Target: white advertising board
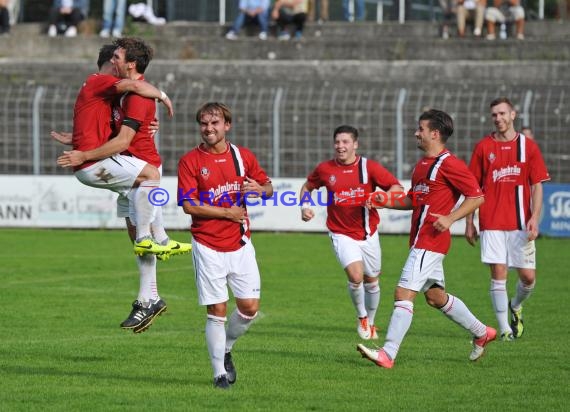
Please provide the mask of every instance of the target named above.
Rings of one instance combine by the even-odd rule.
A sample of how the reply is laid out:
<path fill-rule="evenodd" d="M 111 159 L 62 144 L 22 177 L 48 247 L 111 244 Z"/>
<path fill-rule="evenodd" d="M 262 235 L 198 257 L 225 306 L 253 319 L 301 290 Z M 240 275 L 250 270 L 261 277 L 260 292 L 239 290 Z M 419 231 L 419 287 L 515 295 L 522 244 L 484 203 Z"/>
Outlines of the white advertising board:
<path fill-rule="evenodd" d="M 109 191 L 87 187 L 71 176 L 15 176 L 5 175 L 0 177 L 0 184 L 3 189 L 0 195 L 0 227 L 73 228 L 124 228 L 124 220 L 116 217 L 116 194 Z M 275 193 L 273 198 L 264 201 L 248 200 L 248 210 L 250 217 L 252 230 L 267 231 L 288 231 L 321 232 L 326 231 L 326 197 L 324 193 L 313 192 L 316 216 L 311 222 L 303 222 L 300 217 L 300 209 L 298 205 L 298 192 L 305 179 L 299 178 L 278 178 L 273 180 Z M 163 208 L 166 229 L 188 229 L 191 220 L 176 203 L 177 183 L 176 177 L 163 177 L 160 187 L 165 190 L 164 200 L 168 199 Z M 380 233 L 409 233 L 411 212 L 382 209 L 381 214 Z M 452 226 L 452 234 L 462 234 L 464 230 L 464 219 Z M 410 181 L 404 181 L 407 190 Z"/>

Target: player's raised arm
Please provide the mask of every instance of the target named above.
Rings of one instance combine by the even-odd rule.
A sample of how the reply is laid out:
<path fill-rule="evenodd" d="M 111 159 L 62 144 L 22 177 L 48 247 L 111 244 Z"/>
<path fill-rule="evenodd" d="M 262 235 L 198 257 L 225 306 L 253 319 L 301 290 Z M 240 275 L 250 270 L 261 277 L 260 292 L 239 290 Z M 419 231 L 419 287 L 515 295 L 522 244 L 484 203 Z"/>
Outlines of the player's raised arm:
<path fill-rule="evenodd" d="M 167 108 L 169 117 L 173 117 L 174 113 L 172 102 L 166 93 L 147 82 L 143 80 L 122 79 L 114 85 L 118 93 L 131 92 L 142 96 L 160 100 Z"/>

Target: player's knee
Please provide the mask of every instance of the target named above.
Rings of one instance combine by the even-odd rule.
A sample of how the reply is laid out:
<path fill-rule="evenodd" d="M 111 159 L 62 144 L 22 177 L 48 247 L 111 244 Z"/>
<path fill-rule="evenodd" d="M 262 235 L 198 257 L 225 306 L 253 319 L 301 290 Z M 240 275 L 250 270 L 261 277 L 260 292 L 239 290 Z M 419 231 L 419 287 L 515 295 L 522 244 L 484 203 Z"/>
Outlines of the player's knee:
<path fill-rule="evenodd" d="M 425 293 L 425 300 L 428 305 L 437 309 L 441 308 L 446 305 L 448 300 L 448 296 L 446 292 L 442 289 L 438 287 L 434 287 L 430 289 Z"/>
<path fill-rule="evenodd" d="M 238 302 L 237 305 L 238 312 L 245 317 L 252 318 L 256 316 L 259 309 L 259 299 L 249 299 L 247 300 Z"/>
<path fill-rule="evenodd" d="M 159 171 L 156 167 L 149 164 L 147 164 L 143 169 L 139 175 L 137 179 L 140 183 L 140 181 L 151 180 L 160 180 L 160 175 Z"/>

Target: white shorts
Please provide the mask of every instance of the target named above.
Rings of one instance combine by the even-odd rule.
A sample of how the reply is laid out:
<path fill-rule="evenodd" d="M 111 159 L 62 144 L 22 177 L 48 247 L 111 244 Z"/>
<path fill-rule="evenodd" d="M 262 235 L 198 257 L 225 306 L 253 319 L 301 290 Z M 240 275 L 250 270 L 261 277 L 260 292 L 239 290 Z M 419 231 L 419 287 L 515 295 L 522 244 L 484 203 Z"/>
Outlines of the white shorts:
<path fill-rule="evenodd" d="M 502 11 L 495 7 L 487 7 L 485 14 L 485 19 L 491 22 L 505 23 L 507 19 L 505 15 Z M 508 8 L 513 20 L 516 21 L 521 20 L 525 18 L 525 12 L 523 6 L 512 6 Z"/>
<path fill-rule="evenodd" d="M 528 232 L 521 230 L 508 231 L 490 230 L 481 231 L 480 237 L 481 243 L 481 259 L 483 263 L 490 264 L 504 264 L 511 268 L 532 269 L 536 269 L 536 254 L 535 241 L 528 241 Z"/>
<path fill-rule="evenodd" d="M 114 155 L 114 156 L 101 160 L 90 166 L 75 172 L 76 178 L 85 185 L 97 188 L 106 189 L 119 193 L 121 195 L 126 196 L 133 186 L 137 177 L 141 172 L 147 163 L 135 157 L 122 155 Z"/>
<path fill-rule="evenodd" d="M 333 249 L 337 258 L 343 269 L 353 262 L 363 261 L 364 275 L 371 277 L 378 277 L 381 270 L 381 250 L 379 241 L 379 237 L 377 232 L 367 239 L 359 241 L 353 239 L 345 235 L 329 232 L 329 236 L 332 242 Z"/>
<path fill-rule="evenodd" d="M 403 269 L 398 285 L 400 287 L 418 292 L 425 292 L 435 284 L 445 288 L 445 281 L 443 267 L 444 254 L 434 252 L 423 249 L 412 248 Z"/>
<path fill-rule="evenodd" d="M 134 203 L 130 201 L 128 196 L 120 194 L 117 199 L 116 204 L 117 202 L 117 218 L 129 218 L 132 224 L 136 226 L 136 214 L 134 208 Z M 161 177 L 162 175 L 162 164 L 158 169 Z"/>
<path fill-rule="evenodd" d="M 246 299 L 260 299 L 260 275 L 256 260 L 255 251 L 251 241 L 238 250 L 231 252 L 218 252 L 192 239 L 192 256 L 196 275 L 195 280 L 198 293 L 199 305 L 209 305 L 229 301 L 228 284 L 235 298 Z"/>

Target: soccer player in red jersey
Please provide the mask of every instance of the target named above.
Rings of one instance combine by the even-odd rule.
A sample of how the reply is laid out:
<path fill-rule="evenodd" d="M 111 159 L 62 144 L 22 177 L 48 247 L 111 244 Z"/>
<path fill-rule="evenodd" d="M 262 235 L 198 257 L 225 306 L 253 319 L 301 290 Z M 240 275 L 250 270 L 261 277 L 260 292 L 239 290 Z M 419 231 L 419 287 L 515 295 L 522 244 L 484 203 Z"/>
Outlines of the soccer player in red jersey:
<path fill-rule="evenodd" d="M 470 332 L 473 336 L 473 349 L 468 359 L 475 361 L 483 355 L 487 343 L 495 339 L 496 331 L 479 321 L 459 298 L 446 292 L 443 265 L 443 260 L 449 249 L 451 241 L 451 235 L 449 229 L 453 223 L 471 213 L 484 202 L 483 194 L 475 178 L 469 171 L 465 163 L 455 157 L 446 147 L 446 142 L 453 132 L 453 121 L 447 113 L 437 110 L 430 110 L 423 113 L 420 117 L 415 135 L 418 147 L 425 152 L 425 156 L 417 162 L 412 174 L 412 186 L 407 196 L 395 200 L 385 207 L 397 209 L 413 210 L 409 243 L 410 251 L 395 292 L 394 308 L 383 347 L 376 351 L 360 344 L 356 348 L 365 357 L 384 368 L 392 368 L 402 342 L 411 324 L 413 316 L 414 300 L 418 293 L 424 293 L 427 303 L 431 306 L 438 309 L 451 320 Z M 459 206 L 453 209 L 461 194 L 465 197 Z"/>
<path fill-rule="evenodd" d="M 231 351 L 236 340 L 246 332 L 257 315 L 260 297 L 260 276 L 251 239 L 249 220 L 246 207 L 247 201 L 243 196 L 267 198 L 273 196 L 273 188 L 270 180 L 251 151 L 230 142 L 226 136 L 232 125 L 232 114 L 228 107 L 221 103 L 212 102 L 201 105 L 195 117 L 199 124 L 202 141 L 200 145 L 187 153 L 180 159 L 178 167 L 178 203 L 186 213 L 192 216 L 192 251 L 199 304 L 206 306 L 207 313 L 206 328 L 206 340 L 213 370 L 214 387 L 226 389 L 236 381 L 236 371 L 232 360 Z M 228 295 L 228 285 L 232 290 L 237 306 L 231 315 L 225 328 Z"/>
<path fill-rule="evenodd" d="M 378 234 L 379 216 L 377 209 L 366 208 L 366 200 L 377 187 L 389 192 L 402 192 L 403 188 L 397 179 L 379 163 L 356 154 L 358 146 L 358 129 L 348 125 L 341 125 L 335 129 L 333 135 L 335 158 L 321 163 L 312 171 L 300 191 L 301 217 L 303 221 L 310 221 L 314 216 L 310 194 L 314 190 L 325 186 L 327 191 L 327 226 L 335 255 L 346 273 L 348 280 L 347 289 L 357 314 L 357 332 L 362 339 L 378 339 L 375 323 L 376 312 L 380 301 L 380 292 L 379 277 L 381 270 L 381 251 Z"/>
<path fill-rule="evenodd" d="M 124 175 L 137 176 L 142 169 L 152 170 L 156 173 L 145 174 L 146 179 L 137 178 L 140 182 L 136 189 L 119 192 L 117 213 L 119 217 L 125 217 L 129 235 L 134 243 L 134 247 L 140 279 L 138 298 L 133 302 L 130 314 L 121 324 L 122 328 L 132 330 L 136 333 L 142 332 L 150 326 L 156 317 L 166 311 L 166 304 L 158 294 L 156 267 L 157 256 L 164 259 L 169 256 L 189 252 L 192 245 L 174 241 L 169 238 L 164 229 L 161 208 L 153 205 L 149 200 L 149 193 L 160 184 L 161 160 L 155 146 L 152 134 L 149 128 L 150 124 L 155 118 L 155 99 L 128 93 L 122 100 L 125 107 L 124 115 L 118 105 L 113 106 L 113 116 L 109 107 L 106 123 L 110 124 L 114 120 L 115 129 L 120 129 L 118 135 L 102 144 L 102 139 L 96 144 L 85 145 L 85 135 L 90 132 L 77 117 L 78 107 L 86 107 L 76 103 L 76 115 L 74 119 L 74 148 L 90 149 L 66 152 L 57 160 L 60 165 L 81 165 L 80 168 L 94 160 L 103 159 L 86 168 L 77 171 L 76 175 L 83 183 L 98 187 L 111 189 L 100 176 L 105 173 L 106 178 Z M 152 57 L 153 50 L 141 40 L 130 38 L 122 38 L 114 41 L 112 56 L 110 60 L 115 73 L 129 81 L 145 83 L 143 74 Z M 164 92 L 158 92 L 172 116 L 172 104 Z M 101 105 L 96 106 L 97 95 L 84 100 L 91 102 L 93 109 Z M 83 88 L 78 99 L 79 103 L 82 99 Z M 138 96 L 141 100 L 135 100 L 132 96 Z"/>
<path fill-rule="evenodd" d="M 491 280 L 490 291 L 491 301 L 495 312 L 502 340 L 509 341 L 522 336 L 524 329 L 522 314 L 522 303 L 529 298 L 535 286 L 536 274 L 536 253 L 534 240 L 538 237 L 540 215 L 542 210 L 543 194 L 542 182 L 551 180 L 539 148 L 535 141 L 522 134 L 515 131 L 514 124 L 516 113 L 512 104 L 508 98 L 502 97 L 491 102 L 490 107 L 491 114 L 496 130 L 482 139 L 474 148 L 470 164 L 470 168 L 485 193 L 485 203 L 479 208 L 479 227 L 481 235 L 481 260 L 490 266 Z M 509 302 L 507 291 L 508 267 L 516 268 L 519 277 L 515 295 Z M 468 216 L 465 235 L 468 242 L 474 246 L 477 239 L 477 230 L 473 222 L 473 216 Z"/>

